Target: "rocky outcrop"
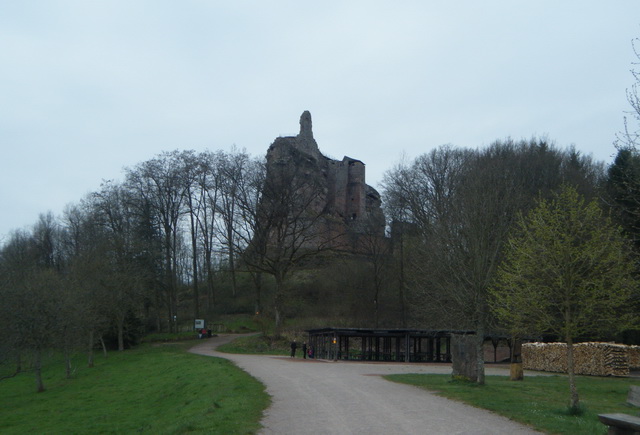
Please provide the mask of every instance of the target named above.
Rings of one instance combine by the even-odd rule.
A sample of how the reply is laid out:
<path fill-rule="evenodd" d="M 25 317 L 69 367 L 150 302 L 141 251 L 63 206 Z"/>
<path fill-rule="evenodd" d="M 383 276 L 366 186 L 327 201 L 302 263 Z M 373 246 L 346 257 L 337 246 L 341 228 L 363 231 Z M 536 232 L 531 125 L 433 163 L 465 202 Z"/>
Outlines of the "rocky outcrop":
<path fill-rule="evenodd" d="M 307 110 L 300 116 L 300 133 L 296 136 L 278 137 L 269 148 L 267 154 L 267 174 L 269 174 L 269 168 L 278 165 L 294 165 L 308 177 L 322 186 L 313 207 L 324 215 L 324 225 L 317 227 L 315 231 L 323 231 L 336 241 L 335 245 L 351 251 L 363 251 L 358 240 L 364 236 L 384 237 L 385 219 L 382 211 L 380 195 L 374 188 L 366 184 L 365 165 L 361 160 L 345 156 L 342 160 L 334 160 L 322 155 L 313 136 L 311 114 Z"/>

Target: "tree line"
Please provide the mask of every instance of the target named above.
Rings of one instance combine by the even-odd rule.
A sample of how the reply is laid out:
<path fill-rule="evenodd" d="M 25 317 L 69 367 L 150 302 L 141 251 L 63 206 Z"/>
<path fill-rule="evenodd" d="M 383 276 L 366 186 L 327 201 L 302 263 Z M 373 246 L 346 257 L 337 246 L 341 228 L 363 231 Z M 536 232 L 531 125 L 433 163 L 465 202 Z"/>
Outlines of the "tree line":
<path fill-rule="evenodd" d="M 497 142 L 480 151 L 442 146 L 409 162 L 402 163 L 387 173 L 384 182 L 386 210 L 400 246 L 396 255 L 399 288 L 409 299 L 417 320 L 430 328 L 469 329 L 475 332 L 475 359 L 473 380 L 484 384 L 484 338 L 500 332 L 515 339 L 548 337 L 566 342 L 570 392 L 570 407 L 574 412 L 580 408 L 573 367 L 573 342 L 585 340 L 620 340 L 638 344 L 640 301 L 637 258 L 640 236 L 640 155 L 638 151 L 638 133 L 625 117 L 625 129 L 616 142 L 618 152 L 613 163 L 608 167 L 572 149 L 561 150 L 544 140 Z M 637 91 L 638 73 L 633 71 L 636 83 L 627 93 L 633 120 L 640 124 L 640 108 Z"/>
<path fill-rule="evenodd" d="M 505 298 L 505 294 L 493 291 L 507 251 L 515 245 L 524 217 L 544 206 L 545 201 L 557 201 L 559 195 L 567 215 L 571 215 L 567 197 L 575 202 L 586 201 L 603 212 L 580 215 L 572 224 L 589 226 L 579 237 L 569 240 L 570 227 L 565 227 L 566 245 L 571 246 L 583 241 L 587 236 L 605 228 L 610 230 L 597 247 L 617 252 L 621 270 L 632 283 L 630 274 L 637 273 L 631 251 L 624 251 L 628 238 L 637 239 L 638 216 L 628 203 L 635 194 L 629 190 L 631 178 L 638 182 L 637 175 L 628 169 L 629 160 L 637 162 L 637 153 L 628 149 L 621 149 L 614 163 L 608 167 L 571 148 L 562 150 L 544 140 L 499 141 L 483 149 L 472 150 L 443 146 L 389 171 L 384 181 L 384 196 L 387 202 L 387 212 L 398 235 L 395 240 L 401 243 L 396 260 L 400 264 L 398 285 L 404 288 L 415 324 L 434 329 L 474 330 L 477 338 L 476 352 L 479 382 L 483 383 L 484 369 L 483 341 L 485 336 L 498 333 L 505 335 L 512 333 L 510 317 L 504 315 L 497 319 L 494 314 L 497 304 L 493 297 Z M 536 292 L 541 286 L 539 279 L 545 269 L 559 273 L 573 261 L 571 256 L 546 268 L 552 257 L 553 243 L 563 244 L 561 234 L 557 232 L 526 272 L 511 273 L 524 281 L 521 287 L 546 302 L 550 295 Z M 596 281 L 593 272 L 603 273 L 602 259 L 584 265 L 571 276 L 576 287 L 580 286 L 579 279 L 586 279 L 601 292 L 615 294 L 619 290 L 612 275 L 602 275 L 603 279 Z M 526 325 L 535 324 L 535 319 L 525 308 L 536 304 L 537 300 L 529 298 L 507 312 Z M 623 320 L 623 307 L 638 312 L 639 291 L 629 294 L 630 286 L 625 285 L 626 297 L 620 308 L 618 327 L 629 326 Z M 591 329 L 571 338 L 617 339 L 609 321 L 608 328 Z M 555 334 L 561 339 L 568 338 L 557 329 L 548 324 L 527 330 L 530 338 L 546 333 Z M 561 292 L 560 281 L 548 281 L 549 292 Z M 574 293 L 568 304 L 579 304 L 586 294 Z M 513 281 L 504 286 L 507 296 L 515 287 Z M 603 324 L 605 319 L 591 311 L 592 316 Z M 568 189 L 576 194 L 560 195 Z M 529 260 L 534 256 L 521 249 Z M 556 318 L 563 318 L 558 311 L 554 311 Z M 524 244 L 531 247 L 535 238 Z"/>
<path fill-rule="evenodd" d="M 62 350 L 67 357 L 67 376 L 71 373 L 70 356 L 84 348 L 92 365 L 94 348 L 123 350 L 146 333 L 192 329 L 194 319 L 203 318 L 212 324 L 223 313 L 250 313 L 275 319 L 277 336 L 286 317 L 310 315 L 348 319 L 361 297 L 368 298 L 361 282 L 348 289 L 341 282 L 317 278 L 328 271 L 320 264 L 351 270 L 350 260 L 313 260 L 327 252 L 330 239 L 317 230 L 326 214 L 316 201 L 325 188 L 300 165 L 267 165 L 264 158 L 253 158 L 243 151 L 167 151 L 124 171 L 123 181 L 106 181 L 78 203 L 67 206 L 60 218 L 44 213 L 30 230 L 14 231 L 0 249 L 0 292 L 3 302 L 0 308 L 1 348 L 0 366 L 14 365 L 19 373 L 26 355 L 35 367 L 38 389 L 44 389 L 38 372 L 43 353 L 52 349 Z M 349 272 L 351 276 L 368 274 L 365 270 L 359 273 Z M 367 313 L 358 321 L 366 322 Z"/>
<path fill-rule="evenodd" d="M 77 204 L 68 206 L 60 220 L 43 213 L 31 230 L 14 231 L 0 250 L 2 340 L 1 344 L 3 358 L 20 358 L 24 351 L 33 351 L 37 362 L 42 352 L 53 347 L 74 350 L 81 345 L 91 353 L 95 344 L 110 336 L 119 350 L 143 331 L 175 331 L 183 315 L 191 319 L 210 317 L 218 302 L 221 274 L 232 295 L 237 293 L 236 264 L 238 253 L 247 245 L 249 212 L 259 199 L 265 164 L 241 151 L 207 152 L 182 151 L 166 152 L 126 170 L 123 182 L 105 181 L 99 190 L 88 195 Z M 252 302 L 259 308 L 260 301 L 257 295 Z"/>

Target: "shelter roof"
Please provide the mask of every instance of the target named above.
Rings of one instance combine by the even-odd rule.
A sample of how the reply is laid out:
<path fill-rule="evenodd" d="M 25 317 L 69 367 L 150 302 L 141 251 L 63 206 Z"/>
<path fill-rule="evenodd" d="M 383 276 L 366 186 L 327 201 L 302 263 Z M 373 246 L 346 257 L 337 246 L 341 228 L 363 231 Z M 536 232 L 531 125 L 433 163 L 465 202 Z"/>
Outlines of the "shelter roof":
<path fill-rule="evenodd" d="M 432 330 L 410 329 L 382 329 L 360 328 L 347 328 L 327 327 L 306 330 L 311 335 L 333 334 L 343 336 L 378 336 L 385 337 L 411 336 L 416 337 L 420 336 L 425 337 L 440 337 L 449 336 L 453 334 L 462 334 L 464 335 L 475 334 L 475 331 L 461 330 Z"/>

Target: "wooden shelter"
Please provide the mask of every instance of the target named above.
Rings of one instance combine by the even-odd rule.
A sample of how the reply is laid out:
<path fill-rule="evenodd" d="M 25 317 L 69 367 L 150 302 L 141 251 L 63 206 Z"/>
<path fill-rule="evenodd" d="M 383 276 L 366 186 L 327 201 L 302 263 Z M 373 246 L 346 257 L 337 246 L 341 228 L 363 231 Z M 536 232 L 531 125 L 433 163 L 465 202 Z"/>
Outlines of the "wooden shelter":
<path fill-rule="evenodd" d="M 350 328 L 321 328 L 308 330 L 309 337 L 308 342 L 316 358 L 341 360 L 380 361 L 413 362 L 451 362 L 451 335 L 456 334 L 472 334 L 472 331 L 432 330 L 389 329 L 382 330 L 376 329 Z"/>

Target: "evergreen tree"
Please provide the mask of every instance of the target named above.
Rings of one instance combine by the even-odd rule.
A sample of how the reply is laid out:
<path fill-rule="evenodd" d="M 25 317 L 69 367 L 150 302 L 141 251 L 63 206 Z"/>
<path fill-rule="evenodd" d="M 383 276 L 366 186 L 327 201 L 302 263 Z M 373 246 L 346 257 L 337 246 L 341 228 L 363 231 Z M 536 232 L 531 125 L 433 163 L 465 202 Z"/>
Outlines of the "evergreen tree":
<path fill-rule="evenodd" d="M 609 168 L 607 174 L 606 188 L 608 201 L 615 219 L 623 228 L 628 237 L 634 241 L 636 249 L 640 248 L 640 156 L 637 151 L 630 148 L 624 148 L 619 150 L 613 163 Z"/>

